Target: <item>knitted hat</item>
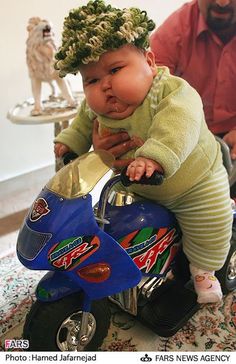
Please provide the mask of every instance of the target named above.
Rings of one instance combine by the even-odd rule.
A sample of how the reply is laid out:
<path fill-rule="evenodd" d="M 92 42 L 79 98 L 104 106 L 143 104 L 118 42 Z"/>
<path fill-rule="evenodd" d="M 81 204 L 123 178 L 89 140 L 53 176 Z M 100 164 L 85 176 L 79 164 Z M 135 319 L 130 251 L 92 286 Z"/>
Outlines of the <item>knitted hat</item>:
<path fill-rule="evenodd" d="M 104 0 L 96 0 L 90 1 L 84 6 L 71 10 L 68 17 L 65 18 L 62 36 L 62 44 L 55 56 L 56 60 L 55 67 L 59 72 L 60 77 L 64 77 L 67 73 L 77 74 L 80 64 L 86 64 L 90 62 L 97 62 L 102 54 L 109 50 L 114 50 L 126 44 L 132 44 L 141 49 L 147 49 L 149 45 L 148 33 L 155 28 L 155 24 L 152 20 L 148 18 L 146 12 L 134 7 L 121 9 L 115 8 L 110 5 L 105 5 Z"/>

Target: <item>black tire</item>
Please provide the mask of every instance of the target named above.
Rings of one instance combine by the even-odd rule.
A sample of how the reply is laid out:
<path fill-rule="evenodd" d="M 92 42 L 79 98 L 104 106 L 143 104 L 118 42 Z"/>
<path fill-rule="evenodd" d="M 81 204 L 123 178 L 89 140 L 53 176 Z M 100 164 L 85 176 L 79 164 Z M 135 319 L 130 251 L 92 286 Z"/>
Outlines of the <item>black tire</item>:
<path fill-rule="evenodd" d="M 226 261 L 224 265 L 220 270 L 216 272 L 216 276 L 221 284 L 221 286 L 223 294 L 226 294 L 236 289 L 236 226 L 233 227 L 231 242 L 231 245 Z"/>
<path fill-rule="evenodd" d="M 28 351 L 77 351 L 75 347 L 67 347 L 69 343 L 67 334 L 71 332 L 65 328 L 60 327 L 66 319 L 71 318 L 73 323 L 78 326 L 80 323 L 82 300 L 82 296 L 79 292 L 65 297 L 60 300 L 53 302 L 44 302 L 36 301 L 32 306 L 28 315 L 27 315 L 23 331 L 23 338 L 29 340 L 29 346 Z M 94 327 L 95 325 L 95 331 L 91 333 L 90 340 L 87 345 L 84 346 L 82 350 L 80 348 L 78 351 L 96 351 L 101 345 L 104 339 L 107 335 L 110 324 L 111 315 L 107 299 L 101 299 L 103 300 L 93 301 L 90 313 L 90 320 Z"/>

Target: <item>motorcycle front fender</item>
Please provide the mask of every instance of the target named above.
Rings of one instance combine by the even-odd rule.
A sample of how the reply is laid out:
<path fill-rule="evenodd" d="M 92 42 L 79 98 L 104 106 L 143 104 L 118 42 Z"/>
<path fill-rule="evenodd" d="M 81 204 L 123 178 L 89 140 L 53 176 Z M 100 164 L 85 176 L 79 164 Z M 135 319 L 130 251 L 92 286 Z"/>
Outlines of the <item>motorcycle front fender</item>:
<path fill-rule="evenodd" d="M 72 281 L 70 277 L 62 272 L 58 271 L 50 271 L 43 276 L 39 282 L 36 289 L 36 296 L 38 300 L 45 302 L 56 301 L 64 297 L 73 293 L 81 291 L 81 289 L 77 284 L 76 286 L 73 279 Z"/>

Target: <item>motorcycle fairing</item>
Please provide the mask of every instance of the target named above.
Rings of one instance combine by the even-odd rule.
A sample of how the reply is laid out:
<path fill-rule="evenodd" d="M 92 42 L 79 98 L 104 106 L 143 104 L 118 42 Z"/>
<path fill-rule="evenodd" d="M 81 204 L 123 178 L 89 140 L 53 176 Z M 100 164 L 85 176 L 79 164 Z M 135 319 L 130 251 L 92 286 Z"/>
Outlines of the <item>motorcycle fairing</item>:
<path fill-rule="evenodd" d="M 99 230 L 96 236 L 100 241 L 101 243 L 98 250 L 79 266 L 64 271 L 62 276 L 62 271 L 58 271 L 51 272 L 50 276 L 41 280 L 37 291 L 37 295 L 40 300 L 47 301 L 51 301 L 80 290 L 84 290 L 91 300 L 99 299 L 119 292 L 135 286 L 140 282 L 142 276 L 140 271 L 126 252 L 115 240 L 101 230 Z M 108 279 L 102 282 L 96 283 L 88 282 L 84 279 L 80 278 L 77 272 L 78 268 L 87 266 L 98 263 L 105 263 L 111 267 L 111 273 Z"/>
<path fill-rule="evenodd" d="M 17 246 L 17 252 L 20 262 L 30 269 L 51 270 L 52 266 L 48 260 L 48 252 L 54 245 L 59 243 L 66 239 L 87 235 L 95 235 L 98 228 L 98 226 L 94 218 L 92 207 L 92 199 L 90 195 L 85 196 L 72 199 L 64 199 L 45 188 L 44 188 L 36 199 L 31 208 L 18 235 Z M 32 216 L 36 216 L 34 212 L 39 201 L 45 201 L 48 213 L 42 215 L 38 218 L 32 220 Z"/>
<path fill-rule="evenodd" d="M 144 275 L 156 275 L 164 273 L 171 262 L 173 261 L 181 243 L 181 231 L 174 214 L 163 206 L 154 203 L 150 201 L 138 201 L 130 205 L 120 207 L 108 205 L 106 212 L 106 218 L 111 223 L 105 226 L 105 231 L 112 236 L 118 241 L 131 257 Z"/>
<path fill-rule="evenodd" d="M 42 214 L 40 218 L 33 221 L 30 218 L 35 205 L 33 205 L 24 224 L 26 226 L 28 239 L 26 243 L 30 250 L 24 249 L 25 238 L 24 227 L 19 234 L 17 246 L 18 256 L 21 262 L 30 269 L 63 271 L 69 281 L 74 281 L 74 285 L 77 290 L 83 289 L 91 299 L 98 299 L 116 293 L 134 286 L 141 280 L 141 274 L 139 270 L 132 260 L 122 247 L 114 239 L 99 228 L 95 220 L 92 207 L 90 195 L 72 199 L 63 199 L 59 196 L 45 188 L 40 194 L 37 200 L 42 199 L 46 202 L 48 213 Z M 95 283 L 88 282 L 78 276 L 77 270 L 88 265 L 97 263 L 105 263 L 109 265 L 111 269 L 110 276 L 105 282 Z M 30 241 L 30 231 L 34 239 L 41 239 L 46 236 L 43 244 L 36 241 Z M 58 289 L 55 277 L 52 283 L 52 291 Z M 83 245 L 84 251 L 80 250 Z M 34 252 L 34 245 L 37 247 Z"/>

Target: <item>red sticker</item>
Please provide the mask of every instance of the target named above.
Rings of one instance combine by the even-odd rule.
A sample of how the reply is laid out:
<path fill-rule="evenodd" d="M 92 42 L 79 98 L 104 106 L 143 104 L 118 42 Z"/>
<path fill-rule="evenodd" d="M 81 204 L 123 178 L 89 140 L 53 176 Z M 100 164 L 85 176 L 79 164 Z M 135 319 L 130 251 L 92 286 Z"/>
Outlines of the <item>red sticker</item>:
<path fill-rule="evenodd" d="M 35 201 L 33 206 L 32 209 L 30 216 L 30 221 L 34 222 L 38 220 L 43 216 L 47 215 L 50 211 L 49 207 L 48 209 L 48 204 L 46 200 L 42 198 L 40 198 Z"/>

